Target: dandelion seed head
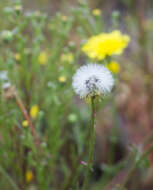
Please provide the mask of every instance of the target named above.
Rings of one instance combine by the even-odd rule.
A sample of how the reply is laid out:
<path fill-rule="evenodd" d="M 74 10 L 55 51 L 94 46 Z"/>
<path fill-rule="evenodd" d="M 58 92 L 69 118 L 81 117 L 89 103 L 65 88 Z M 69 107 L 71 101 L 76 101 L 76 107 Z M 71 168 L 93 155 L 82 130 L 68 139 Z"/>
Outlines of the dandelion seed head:
<path fill-rule="evenodd" d="M 79 69 L 77 71 L 73 77 L 73 81 L 72 84 L 73 88 L 76 93 L 76 94 L 80 95 L 81 98 L 86 98 L 86 97 L 98 95 L 99 96 L 104 95 L 110 92 L 114 84 L 114 80 L 109 70 L 103 66 L 98 64 L 89 64 L 84 66 L 83 66 Z"/>

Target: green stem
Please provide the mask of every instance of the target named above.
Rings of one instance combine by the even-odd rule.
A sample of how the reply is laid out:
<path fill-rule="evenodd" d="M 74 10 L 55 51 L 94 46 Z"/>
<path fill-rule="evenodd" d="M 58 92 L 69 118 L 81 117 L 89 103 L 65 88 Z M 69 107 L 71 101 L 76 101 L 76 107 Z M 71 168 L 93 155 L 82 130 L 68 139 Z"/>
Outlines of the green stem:
<path fill-rule="evenodd" d="M 88 163 L 85 175 L 85 177 L 83 185 L 82 190 L 86 190 L 89 178 L 90 169 L 92 168 L 93 154 L 94 148 L 95 134 L 94 130 L 95 118 L 95 106 L 94 101 L 95 97 L 92 97 L 91 100 L 91 121 L 90 132 L 89 147 L 89 156 Z"/>
<path fill-rule="evenodd" d="M 14 190 L 19 190 L 19 189 L 12 179 L 2 167 L 0 165 L 0 172 L 8 181 Z"/>
<path fill-rule="evenodd" d="M 150 154 L 153 149 L 153 142 L 148 149 L 143 153 L 137 162 L 135 162 L 135 163 L 131 168 L 128 174 L 124 180 L 121 186 L 121 189 L 125 187 L 129 180 L 132 176 L 134 172 L 137 167 L 145 157 L 149 154 Z"/>

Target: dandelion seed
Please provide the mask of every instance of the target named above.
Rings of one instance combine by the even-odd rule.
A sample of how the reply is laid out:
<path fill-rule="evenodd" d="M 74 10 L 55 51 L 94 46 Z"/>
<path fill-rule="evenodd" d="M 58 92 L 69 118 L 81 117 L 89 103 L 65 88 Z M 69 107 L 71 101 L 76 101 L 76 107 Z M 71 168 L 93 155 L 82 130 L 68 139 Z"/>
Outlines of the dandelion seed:
<path fill-rule="evenodd" d="M 30 110 L 30 115 L 33 119 L 37 117 L 39 109 L 38 105 L 33 105 Z"/>
<path fill-rule="evenodd" d="M 111 61 L 107 66 L 107 67 L 112 73 L 116 74 L 120 72 L 120 67 L 119 63 L 115 61 Z"/>
<path fill-rule="evenodd" d="M 81 98 L 85 98 L 95 96 L 99 96 L 104 95 L 110 92 L 114 84 L 114 80 L 109 70 L 103 66 L 99 64 L 90 64 L 83 66 L 79 69 L 77 71 L 73 77 L 73 80 L 72 84 L 73 88 L 76 93 L 76 94 L 80 95 Z"/>
<path fill-rule="evenodd" d="M 106 56 L 110 56 L 116 54 L 116 55 L 120 55 L 127 46 L 130 40 L 130 37 L 127 35 L 122 35 L 120 31 L 117 30 L 110 33 L 102 33 L 95 36 L 93 36 L 86 42 L 82 48 L 82 51 L 87 54 L 88 57 L 92 59 L 103 60 Z"/>

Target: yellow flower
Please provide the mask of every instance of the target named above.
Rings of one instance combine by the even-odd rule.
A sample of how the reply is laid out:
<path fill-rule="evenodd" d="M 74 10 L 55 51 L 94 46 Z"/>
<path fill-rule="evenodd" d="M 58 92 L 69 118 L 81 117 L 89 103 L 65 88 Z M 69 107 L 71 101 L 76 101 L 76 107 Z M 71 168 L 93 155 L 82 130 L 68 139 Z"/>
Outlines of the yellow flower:
<path fill-rule="evenodd" d="M 130 37 L 127 35 L 122 35 L 120 31 L 116 30 L 110 33 L 102 33 L 95 36 L 93 36 L 83 45 L 82 50 L 85 54 L 86 53 L 89 58 L 94 59 L 101 60 L 105 58 L 106 56 L 110 56 L 114 54 L 119 55 L 123 52 L 124 48 L 126 48 L 130 40 Z"/>
<path fill-rule="evenodd" d="M 42 65 L 45 65 L 46 64 L 48 60 L 48 56 L 47 52 L 44 51 L 40 53 L 38 57 L 38 63 Z"/>
<path fill-rule="evenodd" d="M 41 12 L 39 11 L 35 11 L 34 14 L 37 18 L 38 17 L 41 15 Z"/>
<path fill-rule="evenodd" d="M 30 170 L 28 170 L 25 175 L 25 178 L 27 182 L 31 182 L 34 178 L 33 172 Z"/>
<path fill-rule="evenodd" d="M 27 127 L 28 125 L 28 121 L 26 120 L 25 119 L 22 123 L 23 128 L 24 127 Z"/>
<path fill-rule="evenodd" d="M 116 74 L 120 72 L 120 67 L 119 63 L 115 61 L 111 61 L 107 66 L 107 67 L 111 72 Z"/>
<path fill-rule="evenodd" d="M 60 76 L 58 79 L 59 81 L 63 83 L 67 81 L 65 80 L 67 80 L 65 76 Z"/>
<path fill-rule="evenodd" d="M 15 56 L 16 61 L 20 61 L 21 59 L 21 55 L 18 53 L 16 53 Z"/>
<path fill-rule="evenodd" d="M 22 10 L 22 6 L 20 5 L 15 5 L 14 8 L 15 11 L 21 11 Z"/>
<path fill-rule="evenodd" d="M 38 105 L 33 105 L 30 110 L 30 115 L 32 118 L 36 118 L 38 114 L 39 109 Z"/>
<path fill-rule="evenodd" d="M 67 20 L 67 16 L 63 15 L 61 17 L 62 21 L 66 22 Z"/>
<path fill-rule="evenodd" d="M 96 16 L 100 16 L 101 12 L 101 10 L 99 9 L 93 9 L 92 12 L 93 15 Z"/>
<path fill-rule="evenodd" d="M 69 62 L 70 63 L 74 61 L 74 55 L 71 53 L 64 53 L 66 54 L 62 54 L 61 57 L 61 61 L 64 62 Z"/>

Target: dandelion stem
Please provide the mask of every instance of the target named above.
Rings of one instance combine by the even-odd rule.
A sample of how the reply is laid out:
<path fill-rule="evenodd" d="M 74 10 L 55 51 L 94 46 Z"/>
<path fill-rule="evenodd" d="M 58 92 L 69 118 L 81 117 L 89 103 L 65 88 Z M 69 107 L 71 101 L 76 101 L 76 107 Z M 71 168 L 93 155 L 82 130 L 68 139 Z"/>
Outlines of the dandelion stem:
<path fill-rule="evenodd" d="M 91 124 L 90 128 L 89 145 L 89 156 L 88 163 L 85 175 L 85 177 L 83 185 L 82 190 L 86 190 L 86 189 L 88 182 L 90 170 L 92 167 L 93 156 L 95 136 L 94 128 L 95 120 L 95 102 L 94 104 L 95 97 L 92 97 L 91 100 Z"/>

